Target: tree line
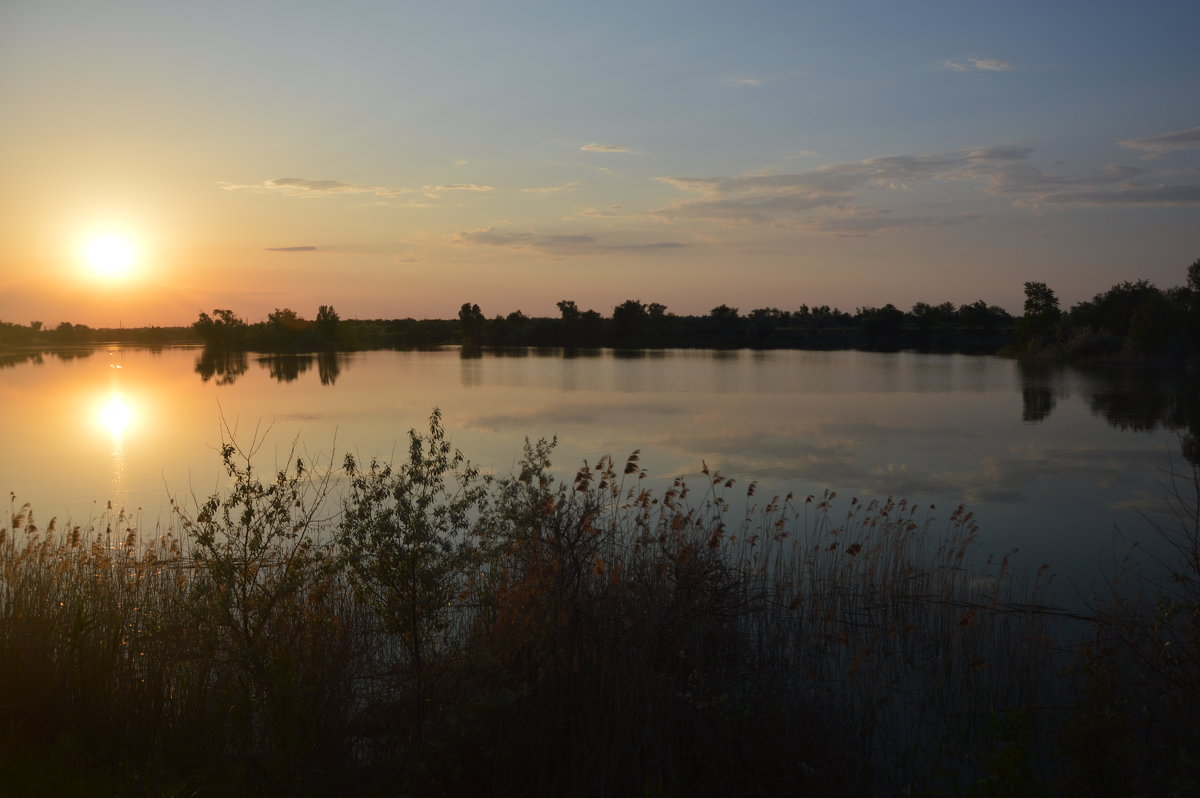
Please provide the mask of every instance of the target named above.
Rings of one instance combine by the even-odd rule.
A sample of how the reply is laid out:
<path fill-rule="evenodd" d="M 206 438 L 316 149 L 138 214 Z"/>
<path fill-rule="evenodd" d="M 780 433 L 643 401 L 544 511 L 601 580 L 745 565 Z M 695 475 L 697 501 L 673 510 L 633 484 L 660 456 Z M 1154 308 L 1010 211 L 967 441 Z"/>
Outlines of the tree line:
<path fill-rule="evenodd" d="M 217 351 L 309 352 L 433 346 L 460 344 L 469 350 L 480 348 L 535 347 L 644 349 L 648 348 L 915 348 L 991 352 L 1012 341 L 1015 319 L 1003 309 L 980 300 L 967 305 L 917 303 L 908 313 L 891 305 L 858 308 L 853 314 L 834 307 L 802 305 L 793 311 L 762 307 L 745 314 L 723 303 L 705 315 L 675 315 L 662 303 L 629 299 L 614 307 L 609 317 L 593 309 L 582 310 L 574 300 L 558 301 L 559 317 L 532 317 L 520 310 L 488 318 L 477 303 L 463 303 L 456 319 L 343 320 L 331 306 L 320 306 L 315 320 L 308 320 L 290 308 L 275 309 L 263 322 L 249 323 L 227 308 L 201 314 L 191 328 L 207 348 Z"/>
<path fill-rule="evenodd" d="M 290 308 L 277 308 L 262 321 L 250 323 L 228 308 L 202 312 L 190 327 L 93 328 L 64 321 L 52 329 L 35 320 L 28 325 L 0 321 L 0 350 L 120 341 L 148 345 L 200 341 L 210 350 L 286 353 L 429 347 L 461 344 L 468 353 L 482 348 L 535 347 L 640 349 L 645 348 L 779 348 L 953 351 L 975 353 L 1001 352 L 1075 360 L 1102 359 L 1191 359 L 1200 351 L 1200 258 L 1188 266 L 1186 284 L 1163 290 L 1143 279 L 1123 282 L 1064 311 L 1055 292 L 1044 282 L 1026 281 L 1023 313 L 1019 318 L 981 299 L 969 304 L 916 302 L 907 312 L 892 304 L 858 307 L 852 313 L 827 305 L 801 305 L 792 311 L 768 306 L 745 313 L 723 303 L 704 315 L 676 315 L 662 303 L 628 299 L 614 307 L 609 317 L 566 298 L 557 303 L 558 316 L 536 317 L 519 310 L 488 317 L 477 303 L 463 302 L 455 319 L 343 319 L 331 305 L 320 305 L 313 320 Z"/>
<path fill-rule="evenodd" d="M 101 342 L 118 342 L 152 346 L 183 341 L 195 341 L 190 327 L 182 327 L 96 328 L 64 321 L 52 327 L 40 321 L 33 321 L 26 325 L 0 320 L 0 349 L 16 349 L 30 347 L 62 347 L 83 345 Z"/>
<path fill-rule="evenodd" d="M 1016 342 L 1019 352 L 1069 360 L 1110 359 L 1193 359 L 1200 353 L 1200 258 L 1187 267 L 1186 284 L 1163 290 L 1143 279 L 1118 283 L 1109 289 L 1064 311 L 1055 292 L 1043 282 L 1025 282 L 1024 312 L 1016 327 Z"/>
<path fill-rule="evenodd" d="M 464 303 L 458 312 L 462 344 L 467 347 L 542 346 L 574 348 L 844 348 L 859 347 L 885 349 L 913 348 L 994 351 L 1010 339 L 1015 320 L 1003 309 L 980 300 L 966 305 L 917 303 L 908 313 L 889 303 L 882 307 L 859 307 L 853 314 L 835 307 L 802 305 L 793 312 L 772 307 L 755 309 L 746 314 L 723 303 L 704 315 L 675 315 L 662 303 L 629 299 L 616 306 L 608 318 L 593 309 L 583 310 L 572 299 L 558 302 L 559 318 L 530 317 L 518 311 L 488 319 L 477 304 Z"/>
<path fill-rule="evenodd" d="M 290 308 L 277 308 L 263 321 L 251 324 L 228 309 L 214 309 L 212 315 L 202 312 L 192 326 L 195 335 L 208 349 L 216 351 L 251 351 L 281 353 L 314 352 L 427 347 L 460 343 L 458 324 L 455 320 L 377 319 L 371 320 L 343 319 L 331 305 L 320 305 L 314 319 L 309 320 Z"/>

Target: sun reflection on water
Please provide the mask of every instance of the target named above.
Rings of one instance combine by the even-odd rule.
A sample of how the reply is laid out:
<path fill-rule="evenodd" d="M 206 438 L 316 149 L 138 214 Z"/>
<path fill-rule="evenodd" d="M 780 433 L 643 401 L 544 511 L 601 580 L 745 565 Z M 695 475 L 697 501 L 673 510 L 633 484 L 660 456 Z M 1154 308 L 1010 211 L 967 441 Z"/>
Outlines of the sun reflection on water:
<path fill-rule="evenodd" d="M 127 444 L 131 436 L 142 425 L 142 414 L 135 398 L 114 384 L 107 394 L 102 395 L 93 403 L 92 418 L 97 431 L 107 435 L 110 443 L 109 462 L 109 499 L 116 507 L 123 507 L 127 499 L 128 490 L 127 465 Z"/>
<path fill-rule="evenodd" d="M 96 418 L 99 425 L 110 434 L 115 447 L 123 442 L 135 419 L 134 409 L 130 401 L 119 392 L 113 391 L 101 404 L 96 413 Z"/>

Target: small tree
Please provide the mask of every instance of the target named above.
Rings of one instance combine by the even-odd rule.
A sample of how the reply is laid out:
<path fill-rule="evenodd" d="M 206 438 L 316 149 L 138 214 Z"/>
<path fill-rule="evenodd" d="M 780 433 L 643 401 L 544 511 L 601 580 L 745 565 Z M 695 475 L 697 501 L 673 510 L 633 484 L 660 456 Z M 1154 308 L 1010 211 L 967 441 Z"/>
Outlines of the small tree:
<path fill-rule="evenodd" d="M 1200 257 L 1187 268 L 1187 307 L 1186 314 L 1191 344 L 1200 351 Z"/>
<path fill-rule="evenodd" d="M 1022 349 L 1031 350 L 1043 348 L 1052 334 L 1061 316 L 1058 297 L 1044 282 L 1024 282 L 1025 293 L 1024 314 L 1017 326 L 1018 343 Z"/>
<path fill-rule="evenodd" d="M 321 305 L 316 316 L 315 325 L 318 337 L 324 348 L 329 349 L 335 348 L 338 340 L 338 332 L 341 318 L 332 306 Z"/>
<path fill-rule="evenodd" d="M 239 348 L 243 342 L 247 326 L 245 322 L 228 309 L 214 309 L 211 317 L 206 313 L 201 312 L 197 320 L 192 327 L 207 347 L 218 350 Z"/>
<path fill-rule="evenodd" d="M 418 678 L 432 655 L 437 652 L 475 558 L 475 544 L 469 533 L 486 505 L 488 481 L 448 441 L 437 409 L 430 415 L 428 436 L 410 430 L 408 461 L 396 466 L 374 460 L 364 469 L 348 454 L 343 465 L 351 484 L 337 538 L 355 588 L 391 634 L 396 635 L 412 673 Z"/>
<path fill-rule="evenodd" d="M 461 326 L 462 340 L 463 346 L 477 346 L 480 342 L 481 333 L 486 320 L 478 304 L 463 303 L 459 311 L 458 316 Z"/>
<path fill-rule="evenodd" d="M 646 326 L 648 319 L 645 305 L 638 300 L 630 299 L 613 308 L 611 331 L 613 345 L 617 347 L 635 347 L 643 345 Z"/>

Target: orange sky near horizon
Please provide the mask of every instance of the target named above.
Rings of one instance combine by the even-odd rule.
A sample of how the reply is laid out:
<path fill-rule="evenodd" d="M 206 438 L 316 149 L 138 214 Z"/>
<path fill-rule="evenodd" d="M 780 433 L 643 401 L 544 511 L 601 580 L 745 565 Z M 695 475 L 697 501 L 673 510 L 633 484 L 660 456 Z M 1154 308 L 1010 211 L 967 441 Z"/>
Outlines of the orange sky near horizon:
<path fill-rule="evenodd" d="M 601 19 L 577 4 L 463 2 L 414 13 L 369 0 L 345 9 L 219 2 L 188 8 L 131 0 L 110 8 L 75 0 L 52 4 L 14 0 L 0 9 L 0 106 L 7 110 L 0 163 L 0 320 L 109 326 L 185 325 L 218 306 L 253 321 L 282 306 L 308 317 L 329 303 L 345 318 L 451 318 L 463 302 L 478 303 L 486 314 L 558 315 L 554 303 L 565 298 L 607 314 L 624 299 L 661 302 L 677 314 L 702 314 L 717 305 L 782 308 L 986 301 L 1019 313 L 1024 280 L 1046 281 L 1068 306 L 1124 280 L 1146 278 L 1165 288 L 1183 283 L 1187 265 L 1200 255 L 1194 233 L 1200 196 L 1200 87 L 1200 58 L 1191 40 L 1200 10 L 1184 3 L 1138 10 L 1116 2 L 1092 6 L 1085 36 L 1070 11 L 1028 3 L 968 12 L 948 3 L 839 5 L 756 2 L 743 8 L 621 2 Z M 122 236 L 137 255 L 127 277 L 103 276 L 83 255 L 89 241 L 104 235 Z M 1115 35 L 1128 45 L 1115 51 L 1104 43 Z"/>

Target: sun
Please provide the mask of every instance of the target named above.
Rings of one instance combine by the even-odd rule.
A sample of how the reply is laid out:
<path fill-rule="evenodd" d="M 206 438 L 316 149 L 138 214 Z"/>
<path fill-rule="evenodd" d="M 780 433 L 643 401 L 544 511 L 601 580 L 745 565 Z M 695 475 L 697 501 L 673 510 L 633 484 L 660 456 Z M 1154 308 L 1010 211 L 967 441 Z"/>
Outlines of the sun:
<path fill-rule="evenodd" d="M 104 234 L 89 239 L 83 247 L 84 260 L 92 272 L 99 277 L 109 279 L 120 279 L 130 275 L 136 262 L 137 251 L 133 241 L 127 236 L 116 234 Z"/>

